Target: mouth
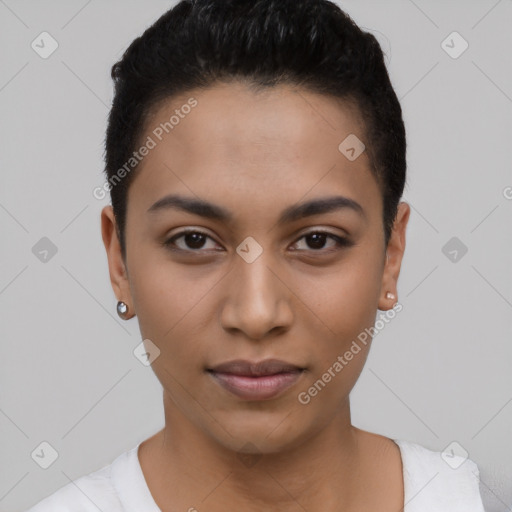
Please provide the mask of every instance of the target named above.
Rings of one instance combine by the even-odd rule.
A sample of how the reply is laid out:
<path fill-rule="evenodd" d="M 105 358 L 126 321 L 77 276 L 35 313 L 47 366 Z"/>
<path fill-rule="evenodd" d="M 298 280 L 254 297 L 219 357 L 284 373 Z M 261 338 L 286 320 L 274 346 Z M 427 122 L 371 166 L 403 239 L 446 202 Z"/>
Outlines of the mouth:
<path fill-rule="evenodd" d="M 236 360 L 223 363 L 207 370 L 216 383 L 239 398 L 246 400 L 266 400 L 277 397 L 296 383 L 304 372 L 304 368 L 276 359 L 268 359 L 258 362 L 253 362 L 242 360 Z"/>

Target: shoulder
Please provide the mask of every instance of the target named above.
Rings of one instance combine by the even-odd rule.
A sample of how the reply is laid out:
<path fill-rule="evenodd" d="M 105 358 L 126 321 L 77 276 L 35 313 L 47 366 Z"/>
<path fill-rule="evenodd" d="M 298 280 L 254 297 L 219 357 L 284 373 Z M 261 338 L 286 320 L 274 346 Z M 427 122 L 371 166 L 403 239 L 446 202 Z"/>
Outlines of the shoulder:
<path fill-rule="evenodd" d="M 484 512 L 479 487 L 479 470 L 475 462 L 468 458 L 456 454 L 451 450 L 440 452 L 434 451 L 416 443 L 404 440 L 393 440 L 400 448 L 403 467 L 405 501 L 410 500 L 408 511 L 413 512 L 430 509 L 431 510 L 458 512 Z"/>
<path fill-rule="evenodd" d="M 30 508 L 25 512 L 97 512 L 101 510 L 112 512 L 122 511 L 123 509 L 117 493 L 112 481 L 112 467 L 126 454 L 123 454 L 111 463 L 95 471 L 84 476 L 80 477 L 65 485 Z"/>

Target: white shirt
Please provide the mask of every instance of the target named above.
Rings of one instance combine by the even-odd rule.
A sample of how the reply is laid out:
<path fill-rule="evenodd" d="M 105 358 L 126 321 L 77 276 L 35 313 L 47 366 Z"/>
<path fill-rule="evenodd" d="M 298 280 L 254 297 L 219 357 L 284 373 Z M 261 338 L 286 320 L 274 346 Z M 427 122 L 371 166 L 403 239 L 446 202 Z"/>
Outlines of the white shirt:
<path fill-rule="evenodd" d="M 394 440 L 400 449 L 403 468 L 405 507 L 403 512 L 485 512 L 483 506 L 479 489 L 479 471 L 477 465 L 470 459 L 464 459 L 456 455 L 443 460 L 441 453 L 432 451 L 420 445 L 408 441 Z M 148 487 L 139 462 L 138 445 L 128 451 L 121 454 L 110 464 L 85 476 L 81 477 L 59 489 L 35 505 L 26 512 L 112 512 L 162 512 L 154 500 Z"/>

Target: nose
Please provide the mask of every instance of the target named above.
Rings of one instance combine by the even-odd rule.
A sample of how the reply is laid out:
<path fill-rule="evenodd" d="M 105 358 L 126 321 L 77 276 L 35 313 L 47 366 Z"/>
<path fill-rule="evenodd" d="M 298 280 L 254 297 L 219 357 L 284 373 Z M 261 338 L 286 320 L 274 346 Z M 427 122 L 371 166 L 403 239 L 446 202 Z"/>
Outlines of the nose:
<path fill-rule="evenodd" d="M 252 340 L 260 340 L 284 332 L 290 328 L 293 320 L 293 314 L 290 301 L 293 295 L 283 271 L 265 257 L 265 250 L 255 261 L 249 263 L 240 258 L 234 262 L 235 266 L 227 277 L 228 283 L 220 317 L 223 328 L 231 333 L 242 333 L 246 337 Z"/>

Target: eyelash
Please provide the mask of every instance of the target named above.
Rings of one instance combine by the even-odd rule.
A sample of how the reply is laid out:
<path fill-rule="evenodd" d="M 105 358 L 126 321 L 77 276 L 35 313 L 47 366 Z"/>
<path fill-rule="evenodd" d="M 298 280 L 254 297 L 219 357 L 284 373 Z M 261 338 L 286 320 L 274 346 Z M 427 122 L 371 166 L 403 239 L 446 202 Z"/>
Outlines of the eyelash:
<path fill-rule="evenodd" d="M 302 234 L 301 238 L 298 238 L 294 244 L 306 237 L 316 234 L 326 235 L 326 237 L 333 239 L 336 243 L 338 247 L 327 249 L 309 249 L 309 251 L 327 254 L 345 247 L 349 247 L 353 245 L 351 241 L 345 237 L 341 237 L 330 232 L 321 230 L 315 230 Z M 183 249 L 175 247 L 175 241 L 180 238 L 192 233 L 201 235 L 212 240 L 214 239 L 207 234 L 199 230 L 193 229 L 182 231 L 174 235 L 169 239 L 163 242 L 163 244 L 167 249 L 178 252 L 187 252 L 191 253 L 208 252 L 200 249 Z M 305 251 L 302 249 L 297 249 L 298 252 Z"/>

